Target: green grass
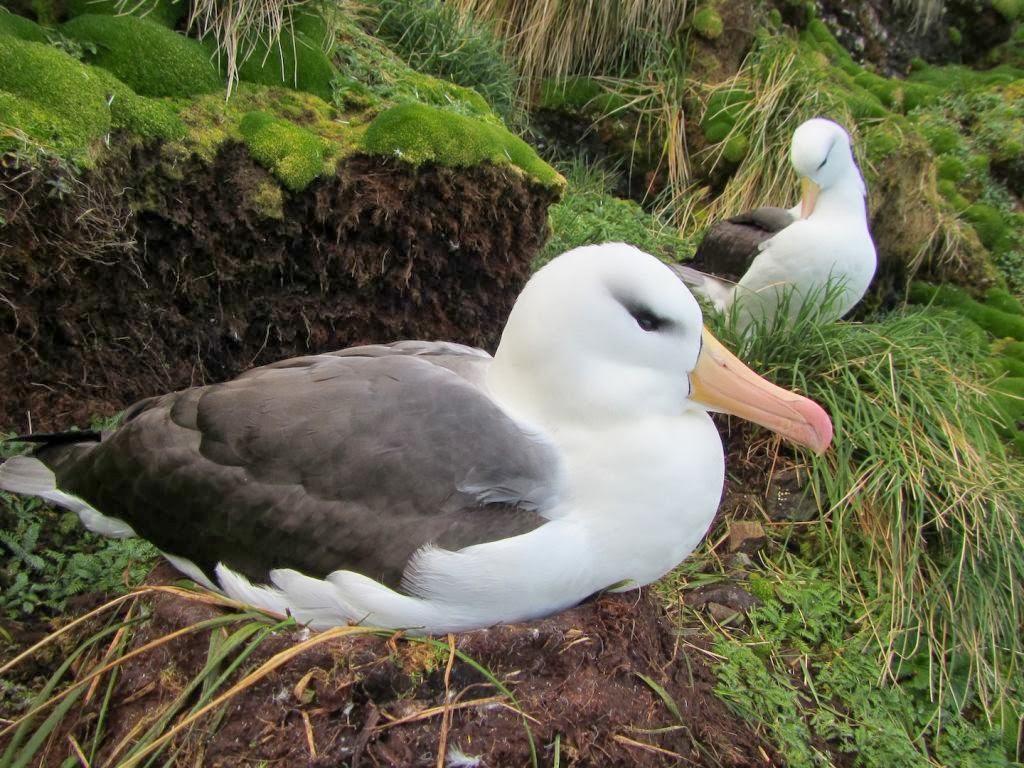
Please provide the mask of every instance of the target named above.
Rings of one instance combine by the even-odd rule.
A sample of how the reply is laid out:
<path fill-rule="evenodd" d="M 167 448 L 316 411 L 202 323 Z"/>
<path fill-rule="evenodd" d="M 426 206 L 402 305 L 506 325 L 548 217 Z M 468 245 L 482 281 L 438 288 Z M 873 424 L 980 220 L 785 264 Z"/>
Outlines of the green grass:
<path fill-rule="evenodd" d="M 492 108 L 507 119 L 515 118 L 518 72 L 505 58 L 501 41 L 488 25 L 462 13 L 453 5 L 436 0 L 381 0 L 370 7 L 373 17 L 375 35 L 386 42 L 416 71 L 430 74 L 476 90 L 485 98 Z"/>
<path fill-rule="evenodd" d="M 567 180 L 567 187 L 563 199 L 549 208 L 549 217 L 552 233 L 535 261 L 536 268 L 563 252 L 579 246 L 605 242 L 624 242 L 632 244 L 667 261 L 680 261 L 691 257 L 694 249 L 694 241 L 681 239 L 673 228 L 646 211 L 636 202 L 615 197 L 610 191 L 615 182 L 615 173 L 578 160 L 561 168 Z"/>
<path fill-rule="evenodd" d="M 826 512 L 807 556 L 842 587 L 844 598 L 855 606 L 891 681 L 923 670 L 935 711 L 981 712 L 994 718 L 1016 719 L 1024 710 L 1024 692 L 1020 688 L 1024 643 L 1019 631 L 1023 617 L 1017 590 L 1024 581 L 1024 538 L 1019 511 L 1024 507 L 1024 466 L 1008 455 L 999 430 L 1001 415 L 987 383 L 991 373 L 986 336 L 975 324 L 958 315 L 934 310 L 912 310 L 866 324 L 838 323 L 822 326 L 806 321 L 791 329 L 766 329 L 745 341 L 723 334 L 758 371 L 767 371 L 784 386 L 792 385 L 824 405 L 832 416 L 836 437 L 828 454 L 811 459 L 811 490 Z"/>

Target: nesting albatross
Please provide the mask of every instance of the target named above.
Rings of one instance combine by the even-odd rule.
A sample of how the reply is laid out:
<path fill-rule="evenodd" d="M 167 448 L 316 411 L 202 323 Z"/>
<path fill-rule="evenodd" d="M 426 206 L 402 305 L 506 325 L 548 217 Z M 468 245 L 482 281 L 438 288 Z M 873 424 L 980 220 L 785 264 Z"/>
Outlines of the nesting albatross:
<path fill-rule="evenodd" d="M 780 307 L 780 300 L 789 290 L 788 316 L 791 322 L 805 300 L 824 301 L 830 280 L 835 287 L 836 295 L 827 295 L 832 302 L 817 318 L 827 323 L 846 315 L 864 296 L 875 273 L 877 261 L 875 247 L 868 228 L 865 185 L 855 161 L 847 132 L 840 125 L 820 117 L 803 122 L 792 135 L 791 162 L 802 181 L 802 202 L 792 209 L 763 207 L 717 223 L 706 234 L 695 256 L 695 265 L 725 280 L 686 266 L 677 270 L 694 291 L 707 297 L 719 311 L 728 311 L 733 304 L 737 304 L 737 321 L 743 329 L 757 322 L 772 323 Z"/>
<path fill-rule="evenodd" d="M 233 380 L 142 400 L 127 411 L 121 426 L 101 436 L 46 438 L 33 456 L 13 458 L 0 467 L 0 488 L 38 496 L 76 511 L 88 528 L 109 535 L 148 537 L 185 574 L 242 601 L 293 616 L 316 627 L 360 623 L 429 632 L 457 631 L 552 614 L 606 588 L 629 589 L 652 582 L 684 559 L 706 534 L 720 500 L 724 474 L 722 443 L 707 411 L 722 411 L 750 419 L 819 452 L 831 443 L 832 423 L 819 405 L 758 378 L 704 329 L 698 303 L 667 266 L 629 245 L 610 244 L 570 250 L 537 272 L 516 301 L 495 356 L 453 343 L 400 342 L 290 359 L 248 371 Z"/>

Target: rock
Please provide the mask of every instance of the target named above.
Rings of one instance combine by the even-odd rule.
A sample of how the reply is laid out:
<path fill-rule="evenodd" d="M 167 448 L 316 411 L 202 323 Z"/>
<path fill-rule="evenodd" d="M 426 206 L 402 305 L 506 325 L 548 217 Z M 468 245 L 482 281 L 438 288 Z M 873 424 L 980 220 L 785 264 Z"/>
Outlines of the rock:
<path fill-rule="evenodd" d="M 767 541 L 767 536 L 761 524 L 757 521 L 745 520 L 735 520 L 730 523 L 727 544 L 728 551 L 732 553 L 739 552 L 751 554 L 763 548 Z"/>
<path fill-rule="evenodd" d="M 806 487 L 797 470 L 791 469 L 778 472 L 772 477 L 766 496 L 766 508 L 769 518 L 774 521 L 805 522 L 816 518 L 819 513 L 817 503 L 806 491 Z"/>

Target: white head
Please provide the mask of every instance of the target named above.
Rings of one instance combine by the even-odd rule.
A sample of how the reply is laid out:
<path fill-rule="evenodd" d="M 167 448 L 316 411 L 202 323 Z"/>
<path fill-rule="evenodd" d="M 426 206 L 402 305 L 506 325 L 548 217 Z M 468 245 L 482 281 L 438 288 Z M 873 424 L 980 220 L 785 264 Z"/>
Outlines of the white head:
<path fill-rule="evenodd" d="M 823 118 L 813 118 L 801 124 L 794 132 L 791 147 L 791 161 L 794 168 L 801 177 L 803 188 L 802 215 L 805 219 L 813 210 L 818 193 L 838 186 L 851 185 L 862 197 L 866 196 L 866 187 L 855 162 L 848 133 L 839 124 Z"/>
<path fill-rule="evenodd" d="M 521 417 L 549 426 L 570 422 L 594 424 L 645 418 L 675 418 L 688 411 L 722 410 L 749 418 L 823 450 L 832 436 L 829 418 L 816 404 L 761 380 L 721 346 L 703 327 L 702 314 L 696 300 L 674 272 L 655 258 L 630 245 L 618 243 L 577 248 L 558 257 L 536 273 L 520 295 L 510 315 L 487 380 L 494 395 Z M 749 395 L 753 403 L 735 402 Z"/>

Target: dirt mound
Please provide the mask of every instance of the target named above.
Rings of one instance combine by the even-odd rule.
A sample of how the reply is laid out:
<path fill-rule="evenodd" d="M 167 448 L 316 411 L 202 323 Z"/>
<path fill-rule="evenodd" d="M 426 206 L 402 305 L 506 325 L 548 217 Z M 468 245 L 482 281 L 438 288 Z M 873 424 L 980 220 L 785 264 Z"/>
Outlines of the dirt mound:
<path fill-rule="evenodd" d="M 554 617 L 529 624 L 505 625 L 432 641 L 375 635 L 335 638 L 302 653 L 178 734 L 159 762 L 173 755 L 172 765 L 247 766 L 261 763 L 295 766 L 434 766 L 439 753 L 449 759 L 460 753 L 478 760 L 465 765 L 496 766 L 531 765 L 533 752 L 539 765 L 616 766 L 770 766 L 772 755 L 746 723 L 730 714 L 713 694 L 714 678 L 698 640 L 681 641 L 671 628 L 655 597 L 646 590 L 600 598 Z M 123 663 L 108 702 L 100 695 L 72 712 L 60 739 L 56 738 L 41 765 L 60 765 L 71 743 L 86 744 L 103 706 L 103 733 L 95 765 L 125 758 L 125 749 L 158 718 L 164 706 L 180 697 L 218 648 L 209 630 L 182 635 Z M 156 594 L 150 602 L 152 617 L 134 636 L 125 652 L 222 613 L 221 609 L 175 595 Z M 251 670 L 310 636 L 302 630 L 271 634 L 243 665 Z M 204 689 L 196 688 L 182 711 L 195 704 Z M 448 670 L 452 642 L 458 653 Z M 221 691 L 243 674 L 238 671 Z"/>
<path fill-rule="evenodd" d="M 366 157 L 353 157 L 299 195 L 286 194 L 240 145 L 224 145 L 213 161 L 165 156 L 159 147 L 129 147 L 82 179 L 56 160 L 27 165 L 8 155 L 0 165 L 0 334 L 0 430 L 13 430 L 40 429 L 60 428 L 115 411 L 141 397 L 232 376 L 249 367 L 286 357 L 362 343 L 410 338 L 443 339 L 494 348 L 513 300 L 529 275 L 529 262 L 547 236 L 546 211 L 555 194 L 508 169 L 486 166 L 464 169 L 409 165 Z"/>

